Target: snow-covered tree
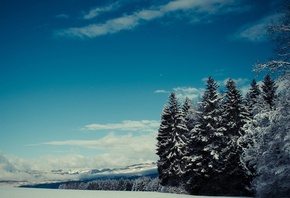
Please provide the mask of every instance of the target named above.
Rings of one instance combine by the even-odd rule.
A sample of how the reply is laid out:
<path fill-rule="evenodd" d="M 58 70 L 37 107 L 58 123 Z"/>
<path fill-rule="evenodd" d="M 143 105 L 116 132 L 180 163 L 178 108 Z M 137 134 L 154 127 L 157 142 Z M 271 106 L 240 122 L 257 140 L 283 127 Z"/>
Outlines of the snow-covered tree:
<path fill-rule="evenodd" d="M 218 181 L 218 176 L 221 170 L 220 156 L 221 150 L 224 146 L 223 145 L 223 135 L 224 129 L 221 125 L 221 103 L 222 99 L 217 90 L 218 86 L 212 77 L 209 77 L 206 83 L 206 89 L 203 95 L 199 106 L 198 113 L 197 122 L 191 132 L 191 154 L 192 158 L 191 161 L 192 177 L 189 182 L 190 184 L 189 188 L 193 194 L 215 194 L 220 190 L 216 182 Z"/>
<path fill-rule="evenodd" d="M 251 117 L 252 117 L 257 114 L 260 110 L 261 109 L 257 108 L 262 106 L 261 96 L 261 92 L 260 88 L 255 79 L 253 79 L 251 83 L 251 86 L 248 93 L 246 95 L 245 103 L 247 107 Z"/>
<path fill-rule="evenodd" d="M 230 194 L 241 195 L 245 195 L 249 193 L 247 189 L 250 185 L 251 178 L 247 175 L 245 170 L 240 160 L 242 153 L 243 142 L 238 142 L 239 138 L 245 134 L 243 128 L 244 124 L 248 121 L 249 117 L 249 113 L 245 107 L 243 103 L 243 99 L 241 93 L 237 88 L 235 82 L 231 79 L 229 79 L 226 84 L 226 90 L 225 94 L 223 118 L 224 126 L 226 130 L 225 135 L 225 140 L 227 144 L 226 148 L 223 151 L 222 157 L 224 166 L 223 173 L 223 180 L 222 178 L 223 185 L 228 186 L 225 193 Z"/>
<path fill-rule="evenodd" d="M 255 66 L 254 70 L 258 72 L 267 70 L 273 72 L 277 72 L 282 76 L 288 78 L 290 77 L 290 3 L 288 0 L 284 0 L 284 1 L 281 11 L 280 9 L 281 15 L 279 19 L 274 21 L 273 23 L 268 29 L 268 33 L 270 40 L 274 42 L 276 46 L 274 54 L 274 58 L 273 58 L 269 61 L 265 63 L 257 63 Z"/>
<path fill-rule="evenodd" d="M 252 140 L 252 141 L 244 151 L 243 160 L 251 165 L 255 168 L 255 178 L 253 184 L 253 186 L 256 191 L 258 197 L 286 197 L 290 195 L 290 117 L 290 102 L 289 85 L 284 88 L 282 93 L 279 94 L 280 98 L 275 109 L 266 109 L 254 117 L 253 121 L 247 124 L 247 133 L 245 137 Z"/>
<path fill-rule="evenodd" d="M 289 91 L 290 87 L 290 2 L 286 1 L 282 11 L 283 15 L 280 19 L 269 28 L 270 38 L 275 42 L 276 46 L 275 58 L 264 64 L 257 64 L 255 69 L 258 71 L 268 70 L 273 71 L 278 71 L 279 77 L 278 82 L 284 86 L 279 87 L 281 91 L 277 94 L 278 98 L 275 104 L 275 108 L 263 108 L 258 114 L 254 116 L 253 120 L 245 125 L 246 135 L 242 138 L 248 140 L 248 144 L 243 153 L 243 160 L 245 167 L 253 167 L 253 170 L 249 169 L 248 174 L 254 174 L 253 188 L 254 188 L 258 197 L 289 197 L 290 193 L 290 123 L 290 95 Z M 272 102 L 268 102 L 269 106 L 274 104 Z M 275 87 L 274 83 L 271 81 L 272 87 Z M 273 88 L 272 92 L 277 89 Z M 264 94 L 269 92 L 264 91 Z"/>
<path fill-rule="evenodd" d="M 159 157 L 157 164 L 158 171 L 159 175 L 160 184 L 163 185 L 168 185 L 170 166 L 170 160 L 169 158 L 170 150 L 169 150 L 172 146 L 172 139 L 173 123 L 173 119 L 171 115 L 171 111 L 167 105 L 165 105 L 163 111 L 161 118 L 161 123 L 158 131 L 157 142 L 157 153 L 156 153 Z"/>
<path fill-rule="evenodd" d="M 182 110 L 184 114 L 186 125 L 188 129 L 188 131 L 191 131 L 194 127 L 196 123 L 197 116 L 196 115 L 196 111 L 195 107 L 192 102 L 187 96 L 183 105 Z"/>
<path fill-rule="evenodd" d="M 168 106 L 164 107 L 157 139 L 158 140 L 157 147 L 157 155 L 159 155 L 158 166 L 159 175 L 160 183 L 163 185 L 177 186 L 183 184 L 183 178 L 187 172 L 186 171 L 188 163 L 189 154 L 188 149 L 188 130 L 185 121 L 184 115 L 181 109 L 180 104 L 176 97 L 174 93 L 171 93 L 169 97 Z"/>
<path fill-rule="evenodd" d="M 275 84 L 275 81 L 272 79 L 271 78 L 269 74 L 267 74 L 264 78 L 262 88 L 262 96 L 264 100 L 267 107 L 271 109 L 274 108 L 275 102 L 275 101 L 277 97 L 276 93 L 277 87 Z"/>

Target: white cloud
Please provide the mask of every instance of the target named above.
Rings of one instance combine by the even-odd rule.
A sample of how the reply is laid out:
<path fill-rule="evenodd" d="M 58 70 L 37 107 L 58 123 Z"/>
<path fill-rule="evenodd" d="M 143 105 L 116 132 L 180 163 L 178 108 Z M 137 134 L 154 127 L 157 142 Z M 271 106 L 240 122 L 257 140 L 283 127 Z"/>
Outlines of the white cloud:
<path fill-rule="evenodd" d="M 83 38 L 87 37 L 88 38 L 92 38 L 103 35 L 110 34 L 123 30 L 131 29 L 138 25 L 138 20 L 139 19 L 134 16 L 126 16 L 122 17 L 110 20 L 103 24 L 95 24 L 79 28 L 70 28 L 62 30 L 57 31 L 55 35 L 62 36 L 69 36 Z"/>
<path fill-rule="evenodd" d="M 84 12 L 83 19 L 92 19 L 96 17 L 105 12 L 108 12 L 114 10 L 119 7 L 119 4 L 118 3 L 114 3 L 107 6 L 103 7 L 98 8 L 100 7 L 98 7 L 93 9 L 92 8 L 89 12 L 85 13 Z"/>
<path fill-rule="evenodd" d="M 117 135 L 112 132 L 100 139 L 94 140 L 74 140 L 56 141 L 46 142 L 41 144 L 55 146 L 76 146 L 91 149 L 96 149 L 104 151 L 104 153 L 114 154 L 118 154 L 121 156 L 136 158 L 143 157 L 149 154 L 154 154 L 154 149 L 156 142 L 156 132 L 152 132 L 141 135 L 135 136 L 130 133 L 123 135 Z"/>
<path fill-rule="evenodd" d="M 245 85 L 245 84 L 249 83 L 249 79 L 247 78 L 239 78 L 235 79 L 231 78 L 237 85 L 238 86 L 240 87 Z M 219 81 L 216 82 L 221 86 L 225 86 L 227 82 L 229 79 L 230 78 L 226 78 L 226 79 Z"/>
<path fill-rule="evenodd" d="M 158 90 L 154 91 L 154 93 L 171 93 L 169 91 L 163 90 Z"/>
<path fill-rule="evenodd" d="M 158 122 L 160 121 L 152 120 L 146 120 L 136 121 L 130 120 L 126 120 L 121 123 L 117 123 L 99 124 L 93 124 L 87 125 L 82 129 L 85 130 L 113 130 L 132 131 L 140 132 L 149 131 L 155 131 L 158 127 L 160 123 Z"/>
<path fill-rule="evenodd" d="M 274 15 L 267 16 L 259 20 L 252 23 L 247 24 L 240 28 L 235 34 L 230 37 L 230 40 L 244 40 L 254 42 L 262 42 L 267 40 L 267 30 L 269 26 L 274 21 L 281 15 L 278 14 L 272 14 Z"/>
<path fill-rule="evenodd" d="M 173 88 L 173 92 L 175 92 L 177 98 L 178 98 L 183 101 L 184 101 L 187 96 L 190 100 L 198 100 L 200 98 L 204 91 L 204 88 L 187 87 L 175 87 L 177 88 Z"/>
<path fill-rule="evenodd" d="M 167 94 L 171 92 L 174 92 L 177 98 L 181 100 L 182 101 L 184 101 L 186 98 L 187 97 L 191 100 L 198 100 L 201 96 L 204 91 L 204 88 L 187 87 L 185 86 L 183 87 L 177 87 L 172 89 L 172 91 L 161 90 L 157 90 L 153 92 L 159 94 Z"/>
<path fill-rule="evenodd" d="M 157 155 L 155 155 L 157 130 L 156 131 L 147 133 L 140 135 L 134 135 L 130 133 L 123 135 L 118 135 L 114 133 L 110 133 L 100 139 L 94 140 L 75 140 L 53 141 L 30 145 L 40 149 L 43 146 L 56 147 L 66 146 L 77 147 L 95 150 L 97 155 L 87 156 L 77 155 L 73 153 L 65 155 L 49 155 L 34 159 L 27 159 L 10 156 L 0 153 L 0 176 L 1 180 L 15 180 L 19 181 L 21 180 L 36 181 L 56 180 L 77 179 L 78 176 L 60 175 L 53 174 L 50 170 L 56 170 L 60 169 L 67 170 L 76 170 L 102 168 L 113 168 L 122 167 L 138 163 L 145 163 L 157 161 Z"/>
<path fill-rule="evenodd" d="M 237 7 L 239 3 L 236 3 L 236 1 L 222 0 L 194 0 L 196 1 L 188 0 L 175 0 L 163 5 L 156 7 L 153 6 L 149 9 L 145 9 L 135 12 L 131 14 L 124 14 L 120 18 L 111 19 L 103 23 L 92 24 L 87 26 L 81 27 L 75 27 L 56 31 L 56 36 L 67 36 L 83 38 L 93 38 L 99 36 L 108 34 L 112 34 L 124 30 L 128 30 L 133 28 L 140 24 L 140 20 L 144 20 L 148 21 L 165 16 L 168 13 L 179 11 L 183 11 L 194 10 L 196 14 L 202 13 L 208 16 L 230 12 L 233 10 L 233 7 Z M 96 8 L 85 14 L 83 18 L 90 19 L 96 17 L 99 13 L 111 11 L 115 6 L 110 5 L 102 8 Z M 195 15 L 193 21 L 199 21 Z M 226 9 L 229 5 L 232 9 Z"/>

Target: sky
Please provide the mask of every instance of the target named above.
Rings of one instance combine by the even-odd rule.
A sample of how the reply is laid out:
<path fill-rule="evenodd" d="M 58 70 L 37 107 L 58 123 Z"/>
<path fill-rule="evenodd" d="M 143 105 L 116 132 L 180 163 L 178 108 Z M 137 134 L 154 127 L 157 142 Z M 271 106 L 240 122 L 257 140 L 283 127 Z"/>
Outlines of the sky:
<path fill-rule="evenodd" d="M 72 0 L 0 0 L 0 145 L 0 176 L 10 178 L 12 173 L 31 170 L 47 170 L 63 168 L 93 168 L 118 167 L 136 163 L 157 161 L 155 151 L 156 137 L 162 110 L 170 92 L 175 92 L 181 102 L 188 96 L 195 103 L 204 91 L 205 78 L 211 76 L 220 84 L 221 90 L 227 78 L 235 79 L 243 94 L 253 78 L 260 80 L 263 76 L 253 72 L 253 65 L 258 61 L 266 61 L 271 57 L 273 46 L 267 39 L 266 30 L 273 20 L 278 18 L 277 10 L 280 2 L 267 0 L 137 0 L 106 0 L 94 1 Z"/>

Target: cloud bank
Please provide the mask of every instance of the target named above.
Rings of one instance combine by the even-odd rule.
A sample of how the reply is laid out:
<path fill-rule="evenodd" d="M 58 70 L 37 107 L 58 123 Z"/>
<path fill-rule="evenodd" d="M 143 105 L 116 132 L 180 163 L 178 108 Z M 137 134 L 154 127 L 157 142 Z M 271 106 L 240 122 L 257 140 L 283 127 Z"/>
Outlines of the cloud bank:
<path fill-rule="evenodd" d="M 117 123 L 99 124 L 93 124 L 87 125 L 82 129 L 85 130 L 113 130 L 132 131 L 140 132 L 149 131 L 156 131 L 158 126 L 160 125 L 159 121 L 153 120 L 146 120 L 136 121 L 130 120 L 126 120 L 121 123 Z"/>

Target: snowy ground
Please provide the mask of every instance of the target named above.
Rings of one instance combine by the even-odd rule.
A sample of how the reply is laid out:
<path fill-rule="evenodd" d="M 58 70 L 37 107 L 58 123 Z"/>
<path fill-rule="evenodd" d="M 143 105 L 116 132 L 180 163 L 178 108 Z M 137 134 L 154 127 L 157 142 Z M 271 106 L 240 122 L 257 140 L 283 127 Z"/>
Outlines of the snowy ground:
<path fill-rule="evenodd" d="M 104 198 L 199 198 L 197 197 L 203 198 L 207 198 L 203 196 L 198 196 L 180 195 L 163 193 L 149 192 L 137 192 L 115 191 L 99 191 L 77 190 L 67 190 L 53 189 L 55 190 L 47 189 L 40 189 L 26 188 L 4 187 L 0 187 L 0 197 L 3 198 L 59 198 L 97 198 L 95 197 Z"/>

